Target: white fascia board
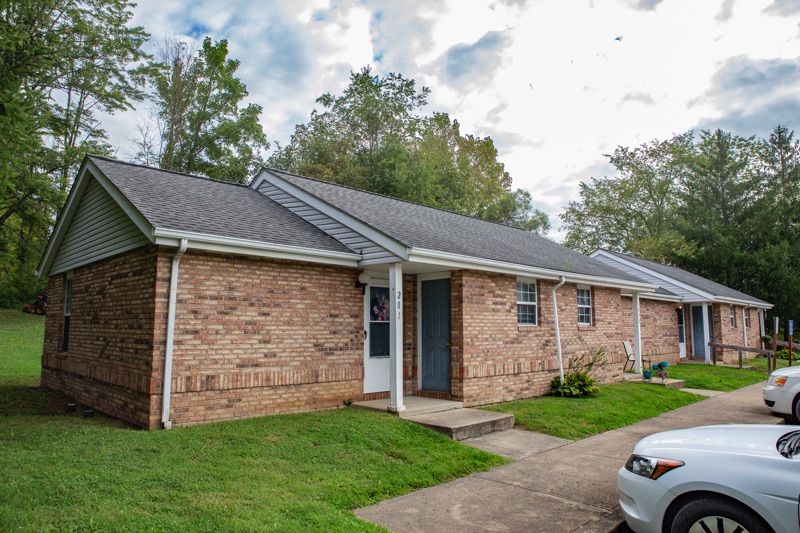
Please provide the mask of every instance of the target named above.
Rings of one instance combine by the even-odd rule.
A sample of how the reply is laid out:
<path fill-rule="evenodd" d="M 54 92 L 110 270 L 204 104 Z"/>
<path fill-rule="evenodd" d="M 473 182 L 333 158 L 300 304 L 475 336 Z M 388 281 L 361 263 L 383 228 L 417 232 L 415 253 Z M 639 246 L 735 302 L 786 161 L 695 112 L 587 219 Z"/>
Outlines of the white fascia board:
<path fill-rule="evenodd" d="M 723 303 L 730 304 L 747 307 L 755 307 L 767 309 L 771 309 L 773 306 L 773 304 L 765 303 L 759 303 L 751 301 L 740 299 L 724 297 L 719 297 L 714 300 L 715 303 Z"/>
<path fill-rule="evenodd" d="M 639 292 L 639 298 L 644 299 L 662 301 L 678 303 L 682 303 L 682 299 L 678 296 L 670 295 L 665 295 L 657 293 L 647 292 L 649 293 Z M 624 292 L 620 295 L 623 297 L 627 297 L 632 298 L 633 294 L 632 292 Z"/>
<path fill-rule="evenodd" d="M 679 281 L 669 276 L 644 267 L 638 264 L 602 250 L 598 250 L 589 255 L 594 259 L 599 255 L 603 256 L 645 273 L 669 283 L 682 288 L 687 291 L 695 294 L 705 301 L 710 301 L 714 300 L 714 296 L 695 287 Z"/>
<path fill-rule="evenodd" d="M 149 240 L 153 242 L 153 229 L 150 224 L 116 188 L 92 161 L 87 156 L 83 162 L 56 224 L 35 274 L 40 280 L 49 276 L 49 271 L 78 208 L 91 179 L 94 178 L 106 190 Z"/>
<path fill-rule="evenodd" d="M 264 257 L 354 267 L 359 265 L 360 255 L 354 253 L 338 252 L 313 249 L 287 245 L 272 244 L 255 241 L 188 232 L 157 229 L 153 232 L 155 236 L 155 244 L 166 246 L 179 246 L 182 238 L 188 240 L 190 249 L 232 254 Z"/>
<path fill-rule="evenodd" d="M 699 289 L 693 286 L 680 282 L 669 276 L 654 271 L 603 250 L 598 250 L 589 255 L 593 258 L 600 255 L 619 262 L 669 282 L 697 295 L 697 300 L 692 299 L 682 300 L 688 303 L 707 302 L 720 303 L 724 303 L 769 309 L 774 306 L 771 304 L 759 304 L 755 302 L 741 299 L 732 298 L 717 296 Z"/>
<path fill-rule="evenodd" d="M 263 168 L 250 186 L 256 190 L 265 181 L 270 183 L 308 205 L 362 235 L 404 261 L 408 259 L 410 249 L 406 245 L 386 235 L 373 227 L 329 204 L 323 200 L 292 184 Z"/>
<path fill-rule="evenodd" d="M 641 283 L 611 278 L 607 278 L 528 266 L 437 251 L 417 248 L 412 248 L 408 262 L 416 262 L 452 268 L 481 270 L 520 276 L 527 276 L 539 279 L 558 280 L 563 276 L 567 282 L 623 289 L 639 292 L 654 292 L 658 287 L 648 283 Z"/>

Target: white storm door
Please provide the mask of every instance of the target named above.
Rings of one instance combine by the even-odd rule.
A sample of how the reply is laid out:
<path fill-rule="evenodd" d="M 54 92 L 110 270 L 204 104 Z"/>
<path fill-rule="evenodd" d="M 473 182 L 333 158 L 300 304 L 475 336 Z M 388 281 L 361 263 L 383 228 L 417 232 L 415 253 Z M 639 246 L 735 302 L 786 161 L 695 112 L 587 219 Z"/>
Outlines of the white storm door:
<path fill-rule="evenodd" d="M 686 349 L 685 332 L 685 320 L 683 308 L 682 307 L 677 310 L 678 318 L 678 324 L 679 346 L 679 357 L 682 359 L 687 357 Z"/>
<path fill-rule="evenodd" d="M 364 327 L 365 331 L 364 354 L 364 393 L 372 393 L 389 391 L 390 385 L 390 297 L 388 285 L 371 284 L 366 287 L 364 307 Z"/>

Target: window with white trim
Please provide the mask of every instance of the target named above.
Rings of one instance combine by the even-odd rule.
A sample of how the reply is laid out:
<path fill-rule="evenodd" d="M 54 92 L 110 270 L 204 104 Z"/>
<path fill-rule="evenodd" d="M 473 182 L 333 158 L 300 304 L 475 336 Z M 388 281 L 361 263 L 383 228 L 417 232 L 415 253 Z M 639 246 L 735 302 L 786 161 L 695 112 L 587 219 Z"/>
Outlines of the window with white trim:
<path fill-rule="evenodd" d="M 731 327 L 735 328 L 736 327 L 736 323 L 735 308 L 732 304 L 728 307 L 730 307 L 730 321 Z"/>
<path fill-rule="evenodd" d="M 529 326 L 534 326 L 538 324 L 537 301 L 537 288 L 536 281 L 531 281 L 517 280 L 516 287 L 517 313 L 518 325 Z"/>
<path fill-rule="evenodd" d="M 745 328 L 750 328 L 750 310 L 751 309 L 747 308 L 744 311 L 744 316 Z"/>
<path fill-rule="evenodd" d="M 585 286 L 578 286 L 577 291 L 578 319 L 578 326 L 592 326 L 593 322 L 592 309 L 592 294 L 591 287 Z"/>

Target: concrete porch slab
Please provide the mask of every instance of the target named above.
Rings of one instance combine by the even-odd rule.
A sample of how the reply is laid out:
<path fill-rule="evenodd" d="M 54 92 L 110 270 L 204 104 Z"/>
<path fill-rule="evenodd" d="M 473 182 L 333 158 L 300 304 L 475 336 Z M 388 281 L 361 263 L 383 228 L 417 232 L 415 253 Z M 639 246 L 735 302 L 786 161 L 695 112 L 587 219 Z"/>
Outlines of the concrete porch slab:
<path fill-rule="evenodd" d="M 459 409 L 442 412 L 409 417 L 404 417 L 408 420 L 422 425 L 449 436 L 455 440 L 463 440 L 513 428 L 514 424 L 514 415 L 472 409 Z"/>
<path fill-rule="evenodd" d="M 404 399 L 405 410 L 392 414 L 397 414 L 400 418 L 407 419 L 411 417 L 434 413 L 443 412 L 463 408 L 462 402 L 420 397 L 418 396 L 406 396 Z M 379 399 L 352 403 L 351 408 L 389 412 L 389 399 Z"/>

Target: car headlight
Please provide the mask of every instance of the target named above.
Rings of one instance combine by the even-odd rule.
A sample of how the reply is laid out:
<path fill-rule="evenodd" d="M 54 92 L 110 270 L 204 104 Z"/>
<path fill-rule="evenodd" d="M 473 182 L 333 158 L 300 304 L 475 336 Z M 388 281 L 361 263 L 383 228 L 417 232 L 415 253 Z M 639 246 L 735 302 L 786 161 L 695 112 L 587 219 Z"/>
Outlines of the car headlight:
<path fill-rule="evenodd" d="M 652 479 L 657 479 L 664 474 L 676 468 L 682 467 L 685 463 L 678 460 L 673 460 L 644 456 L 632 454 L 626 463 L 625 468 L 629 471 L 635 474 Z"/>
<path fill-rule="evenodd" d="M 787 380 L 787 376 L 771 376 L 769 382 L 770 385 L 781 387 L 785 384 Z"/>

